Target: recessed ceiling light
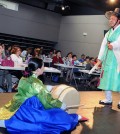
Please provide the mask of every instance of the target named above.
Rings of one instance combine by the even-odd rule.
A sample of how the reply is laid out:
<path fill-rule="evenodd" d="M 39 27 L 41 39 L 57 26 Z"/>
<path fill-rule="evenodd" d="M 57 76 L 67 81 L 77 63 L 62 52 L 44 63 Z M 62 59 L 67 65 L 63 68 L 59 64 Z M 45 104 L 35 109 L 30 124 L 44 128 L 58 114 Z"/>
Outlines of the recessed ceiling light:
<path fill-rule="evenodd" d="M 117 0 L 110 0 L 111 3 L 113 3 Z"/>
<path fill-rule="evenodd" d="M 64 6 L 60 7 L 63 9 L 61 10 L 65 10 L 65 7 Z"/>

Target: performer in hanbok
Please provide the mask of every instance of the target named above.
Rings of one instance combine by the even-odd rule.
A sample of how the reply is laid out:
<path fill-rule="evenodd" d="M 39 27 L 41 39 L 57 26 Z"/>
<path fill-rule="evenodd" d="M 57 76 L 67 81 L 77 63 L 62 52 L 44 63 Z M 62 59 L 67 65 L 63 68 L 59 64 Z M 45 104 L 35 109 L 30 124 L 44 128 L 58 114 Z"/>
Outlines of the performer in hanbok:
<path fill-rule="evenodd" d="M 107 11 L 105 14 L 106 17 L 108 18 L 110 27 L 109 31 L 107 32 L 103 40 L 98 57 L 98 61 L 95 66 L 91 69 L 90 73 L 92 73 L 102 62 L 102 69 L 100 81 L 100 86 L 99 84 L 98 88 L 101 89 L 105 90 L 105 100 L 101 100 L 100 99 L 99 104 L 108 105 L 112 105 L 112 91 L 119 92 L 120 92 L 120 8 L 117 8 L 113 11 Z M 120 102 L 119 100 L 118 107 L 120 110 Z"/>
<path fill-rule="evenodd" d="M 23 76 L 20 80 L 18 86 L 18 93 L 16 93 L 11 101 L 0 109 L 0 127 L 2 127 L 6 128 L 9 133 L 12 134 L 59 134 L 62 132 L 74 129 L 78 123 L 79 119 L 80 121 L 84 120 L 83 121 L 87 120 L 87 119 L 77 114 L 69 114 L 63 110 L 67 109 L 66 108 L 66 105 L 57 99 L 54 99 L 50 93 L 50 87 L 48 92 L 46 87 L 37 77 L 43 73 L 44 67 L 43 62 L 41 59 L 35 58 L 31 58 L 29 61 L 28 66 L 25 70 L 23 74 Z"/>

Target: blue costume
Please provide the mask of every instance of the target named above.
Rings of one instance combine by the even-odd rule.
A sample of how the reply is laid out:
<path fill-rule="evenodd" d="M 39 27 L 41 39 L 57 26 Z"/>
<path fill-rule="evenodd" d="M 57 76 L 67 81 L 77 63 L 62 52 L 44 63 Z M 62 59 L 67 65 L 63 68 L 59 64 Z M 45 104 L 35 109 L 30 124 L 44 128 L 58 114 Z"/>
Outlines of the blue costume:
<path fill-rule="evenodd" d="M 61 104 L 63 103 L 56 99 L 52 98 L 51 94 L 47 90 L 46 88 L 40 80 L 35 77 L 35 75 L 33 75 L 27 78 L 22 77 L 19 83 L 18 88 L 18 93 L 16 93 L 11 101 L 0 109 L 0 118 L 1 120 L 5 120 L 5 126 L 9 133 L 12 134 L 59 134 L 62 132 L 74 129 L 78 123 L 78 115 L 76 114 L 69 114 L 63 110 L 61 108 Z"/>

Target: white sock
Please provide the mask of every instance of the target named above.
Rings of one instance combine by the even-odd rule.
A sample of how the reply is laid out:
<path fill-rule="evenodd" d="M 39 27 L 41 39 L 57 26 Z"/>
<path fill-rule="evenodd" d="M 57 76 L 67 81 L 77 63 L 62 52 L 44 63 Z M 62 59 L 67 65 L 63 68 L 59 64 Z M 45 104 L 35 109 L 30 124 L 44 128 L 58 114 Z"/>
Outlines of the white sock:
<path fill-rule="evenodd" d="M 52 85 L 46 85 L 47 90 L 48 90 L 50 93 L 53 87 Z"/>
<path fill-rule="evenodd" d="M 106 92 L 105 90 L 106 102 L 112 102 L 112 91 L 108 90 Z"/>
<path fill-rule="evenodd" d="M 80 115 L 78 115 L 78 120 L 81 120 L 82 116 Z"/>
<path fill-rule="evenodd" d="M 4 120 L 0 120 L 0 127 L 6 128 L 5 125 L 5 121 Z"/>

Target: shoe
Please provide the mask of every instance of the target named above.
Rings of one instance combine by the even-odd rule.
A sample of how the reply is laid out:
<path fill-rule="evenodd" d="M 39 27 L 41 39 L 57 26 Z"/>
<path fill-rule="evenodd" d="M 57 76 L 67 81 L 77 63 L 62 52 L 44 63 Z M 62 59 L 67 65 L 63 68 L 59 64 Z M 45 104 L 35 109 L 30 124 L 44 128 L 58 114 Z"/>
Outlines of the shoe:
<path fill-rule="evenodd" d="M 87 118 L 83 116 L 82 117 L 79 121 L 80 122 L 84 122 L 88 121 L 88 118 Z"/>
<path fill-rule="evenodd" d="M 118 103 L 117 108 L 120 109 L 120 104 L 119 105 Z"/>
<path fill-rule="evenodd" d="M 112 102 L 106 102 L 101 100 L 100 99 L 99 104 L 106 105 L 112 105 Z"/>

